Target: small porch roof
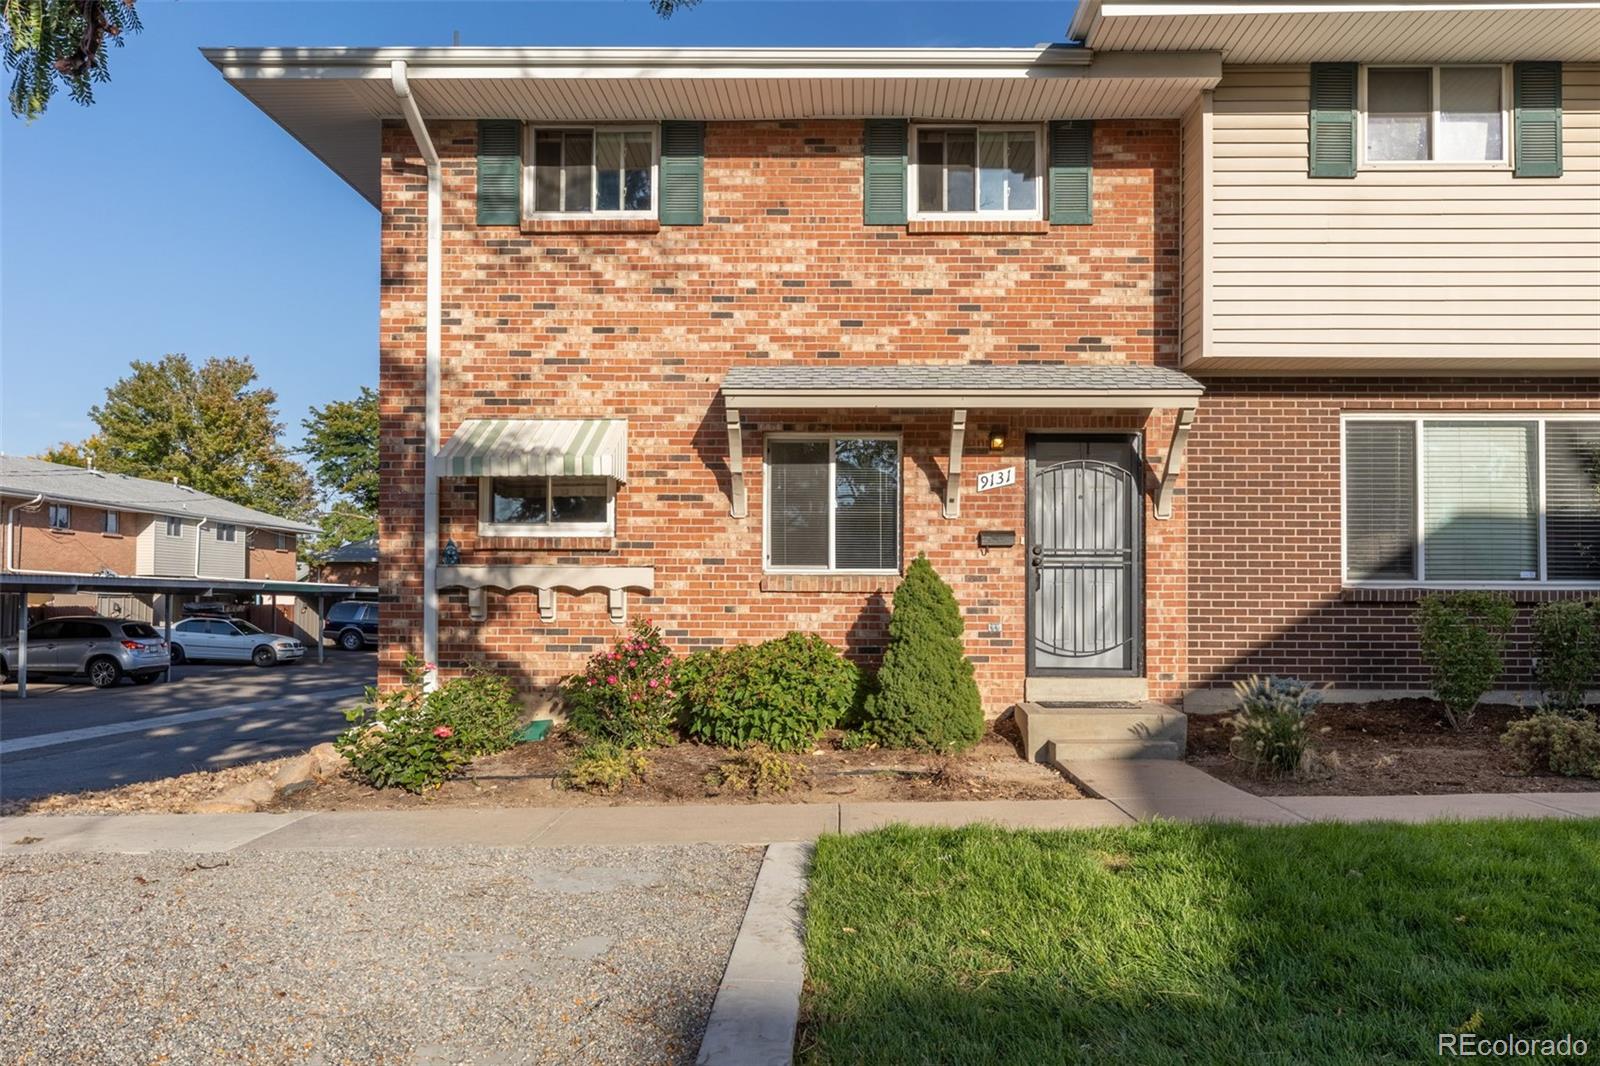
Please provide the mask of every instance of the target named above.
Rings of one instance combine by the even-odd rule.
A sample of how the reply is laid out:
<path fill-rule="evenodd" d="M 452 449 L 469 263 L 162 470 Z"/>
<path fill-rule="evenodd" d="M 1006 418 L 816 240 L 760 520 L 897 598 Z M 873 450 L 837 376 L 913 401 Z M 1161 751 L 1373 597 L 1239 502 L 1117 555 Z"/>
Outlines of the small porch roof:
<path fill-rule="evenodd" d="M 1195 408 L 1204 389 L 1193 377 L 1171 368 L 1141 365 L 1084 365 L 905 364 L 899 365 L 832 367 L 745 366 L 731 369 L 723 380 L 722 394 L 730 409 L 785 408 L 851 408 L 929 410 L 1016 408 L 1051 409 L 1075 408 L 1122 409 Z"/>
<path fill-rule="evenodd" d="M 437 472 L 440 477 L 523 476 L 575 476 L 608 477 L 623 483 L 627 478 L 627 421 L 618 419 L 565 420 L 545 419 L 473 419 L 464 421 L 439 451 Z"/>

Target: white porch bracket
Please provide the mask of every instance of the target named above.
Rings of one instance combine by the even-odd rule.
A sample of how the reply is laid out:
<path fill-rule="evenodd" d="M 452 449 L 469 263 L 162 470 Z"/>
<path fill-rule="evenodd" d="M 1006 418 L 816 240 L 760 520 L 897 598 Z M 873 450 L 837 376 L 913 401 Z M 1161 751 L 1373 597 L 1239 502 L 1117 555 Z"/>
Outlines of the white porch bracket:
<path fill-rule="evenodd" d="M 944 518 L 949 519 L 959 517 L 962 458 L 966 428 L 966 409 L 952 409 L 947 482 L 945 488 L 945 496 L 942 513 Z"/>
<path fill-rule="evenodd" d="M 1157 491 L 1153 515 L 1158 519 L 1170 519 L 1172 515 L 1172 501 L 1177 481 L 1184 467 L 1188 437 L 1196 414 L 1195 407 L 1178 408 L 1171 439 L 1166 453 L 1161 481 Z"/>
<path fill-rule="evenodd" d="M 739 408 L 730 405 L 724 408 L 729 447 L 728 462 L 730 473 L 730 516 L 736 518 L 744 518 L 747 514 L 747 492 L 745 483 L 743 463 L 741 413 Z"/>

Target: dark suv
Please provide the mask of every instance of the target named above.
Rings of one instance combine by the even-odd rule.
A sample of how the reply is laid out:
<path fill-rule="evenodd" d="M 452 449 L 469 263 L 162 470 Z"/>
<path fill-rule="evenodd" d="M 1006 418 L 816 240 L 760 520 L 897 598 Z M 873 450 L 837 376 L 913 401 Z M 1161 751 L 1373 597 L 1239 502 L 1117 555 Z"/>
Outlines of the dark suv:
<path fill-rule="evenodd" d="M 349 651 L 355 651 L 367 646 L 375 646 L 378 642 L 378 604 L 370 601 L 347 600 L 336 603 L 329 609 L 322 631 L 323 638 L 332 640 L 340 647 Z"/>

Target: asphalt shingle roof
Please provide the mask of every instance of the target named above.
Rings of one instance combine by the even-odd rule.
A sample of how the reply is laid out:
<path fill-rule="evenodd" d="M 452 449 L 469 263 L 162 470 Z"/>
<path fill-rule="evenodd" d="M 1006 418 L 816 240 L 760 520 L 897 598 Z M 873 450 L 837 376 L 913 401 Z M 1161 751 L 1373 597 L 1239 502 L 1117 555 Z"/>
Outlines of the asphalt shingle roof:
<path fill-rule="evenodd" d="M 1143 365 L 1005 365 L 983 364 L 920 364 L 871 366 L 743 366 L 729 369 L 722 386 L 732 390 L 777 389 L 951 390 L 955 391 L 1012 390 L 1081 390 L 1098 392 L 1119 390 L 1202 391 L 1201 384 L 1188 375 L 1171 368 Z"/>
<path fill-rule="evenodd" d="M 376 563 L 378 559 L 378 545 L 375 537 L 358 541 L 349 542 L 322 554 L 321 561 L 327 563 Z"/>
<path fill-rule="evenodd" d="M 0 455 L 0 494 L 30 498 L 42 493 L 46 498 L 125 511 L 199 518 L 258 528 L 303 533 L 317 533 L 317 527 L 250 508 L 181 485 L 53 463 L 30 458 Z"/>

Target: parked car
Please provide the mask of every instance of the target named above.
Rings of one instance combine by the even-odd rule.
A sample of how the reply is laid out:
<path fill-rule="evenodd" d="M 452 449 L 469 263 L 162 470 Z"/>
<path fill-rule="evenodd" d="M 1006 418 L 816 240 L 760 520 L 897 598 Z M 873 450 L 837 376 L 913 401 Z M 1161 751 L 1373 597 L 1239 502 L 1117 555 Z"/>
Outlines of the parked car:
<path fill-rule="evenodd" d="M 162 675 L 170 665 L 169 650 L 159 631 L 148 623 L 107 617 L 88 616 L 47 619 L 31 625 L 27 631 L 27 664 L 30 677 L 45 675 L 85 675 L 96 688 L 110 688 L 126 676 L 137 684 L 149 684 Z M 17 668 L 19 653 L 18 639 L 13 638 L 0 648 L 0 674 L 8 679 Z"/>
<path fill-rule="evenodd" d="M 304 643 L 291 637 L 266 633 L 251 623 L 242 619 L 222 617 L 198 617 L 183 619 L 173 625 L 171 654 L 174 663 L 202 660 L 252 662 L 261 667 L 271 666 L 281 662 L 295 662 L 305 655 Z"/>
<path fill-rule="evenodd" d="M 333 639 L 343 650 L 354 651 L 367 646 L 376 646 L 378 642 L 378 603 L 370 601 L 346 600 L 334 604 L 327 613 L 322 632 L 323 639 Z"/>

